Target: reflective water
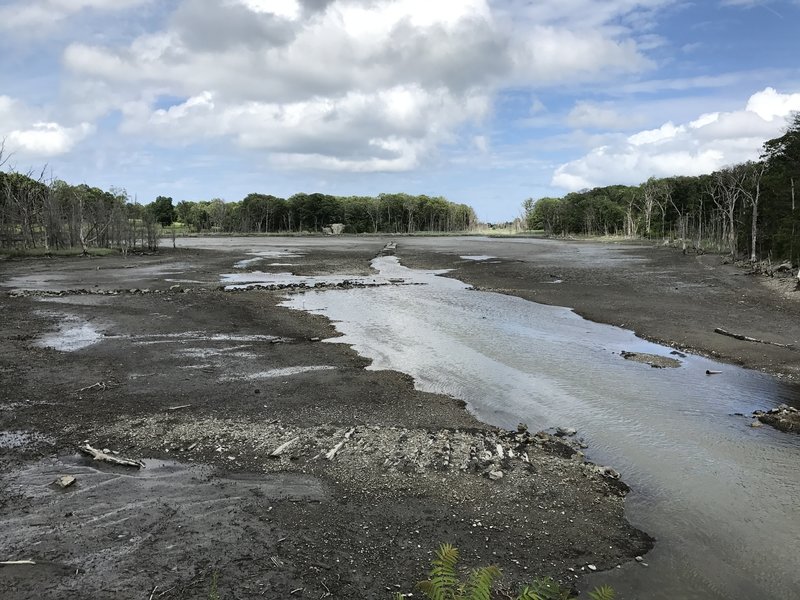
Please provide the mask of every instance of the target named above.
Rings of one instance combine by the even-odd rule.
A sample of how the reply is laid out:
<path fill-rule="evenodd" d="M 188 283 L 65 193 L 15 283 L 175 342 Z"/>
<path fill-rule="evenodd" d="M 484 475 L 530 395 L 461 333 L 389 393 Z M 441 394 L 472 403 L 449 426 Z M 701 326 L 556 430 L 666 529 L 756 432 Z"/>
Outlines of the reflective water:
<path fill-rule="evenodd" d="M 638 339 L 632 332 L 584 320 L 565 308 L 541 305 L 510 296 L 471 290 L 459 281 L 404 268 L 391 256 L 372 261 L 382 278 L 400 278 L 425 285 L 306 292 L 288 299 L 286 305 L 329 317 L 344 335 L 329 342 L 351 344 L 358 352 L 374 360 L 371 369 L 395 369 L 412 375 L 419 388 L 463 398 L 479 419 L 509 428 L 522 421 L 537 429 L 559 426 L 576 427 L 589 444 L 589 458 L 615 467 L 634 489 L 627 501 L 626 515 L 632 522 L 658 539 L 656 549 L 646 557 L 648 568 L 632 563 L 619 570 L 594 576 L 597 581 L 611 583 L 627 598 L 791 598 L 800 590 L 800 518 L 795 504 L 800 496 L 800 438 L 767 428 L 751 428 L 749 419 L 732 415 L 787 402 L 797 404 L 799 392 L 762 374 L 688 355 L 677 369 L 656 369 L 620 358 L 622 350 L 670 356 L 670 349 Z M 720 375 L 706 376 L 706 369 L 722 371 Z"/>

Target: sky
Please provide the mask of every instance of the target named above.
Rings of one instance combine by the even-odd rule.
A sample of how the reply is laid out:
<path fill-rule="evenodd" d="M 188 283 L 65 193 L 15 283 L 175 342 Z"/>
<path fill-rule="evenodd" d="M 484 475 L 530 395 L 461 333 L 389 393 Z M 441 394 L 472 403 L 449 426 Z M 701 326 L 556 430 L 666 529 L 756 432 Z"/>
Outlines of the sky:
<path fill-rule="evenodd" d="M 764 141 L 780 136 L 792 111 L 800 110 L 800 0 L 312 0 L 0 0 L 0 139 L 5 139 L 6 168 L 42 170 L 69 183 L 121 188 L 143 204 L 162 194 L 177 201 L 218 198 L 236 202 L 252 191 L 286 197 L 299 191 L 361 196 L 395 191 L 444 197 L 472 205 L 484 222 L 501 222 L 519 217 L 522 201 L 603 185 L 640 183 L 651 176 L 696 175 L 758 157 Z"/>

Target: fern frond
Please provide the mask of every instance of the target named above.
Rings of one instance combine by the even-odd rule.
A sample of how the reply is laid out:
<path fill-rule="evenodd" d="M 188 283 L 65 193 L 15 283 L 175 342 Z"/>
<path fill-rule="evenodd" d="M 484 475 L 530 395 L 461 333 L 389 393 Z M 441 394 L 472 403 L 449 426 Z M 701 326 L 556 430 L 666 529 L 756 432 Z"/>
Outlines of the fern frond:
<path fill-rule="evenodd" d="M 438 577 L 432 577 L 431 579 L 424 581 L 418 583 L 416 587 L 425 594 L 429 600 L 452 600 L 458 597 L 456 594 L 457 587 L 459 582 L 457 578 Z"/>
<path fill-rule="evenodd" d="M 517 600 L 570 600 L 571 594 L 569 590 L 564 588 L 554 580 L 548 577 L 534 579 L 531 585 L 525 587 Z"/>
<path fill-rule="evenodd" d="M 471 573 L 465 589 L 465 600 L 491 600 L 491 596 L 492 586 L 494 582 L 501 574 L 500 569 L 493 565 L 473 570 Z"/>
<path fill-rule="evenodd" d="M 452 545 L 444 542 L 436 552 L 436 557 L 432 562 L 434 568 L 431 573 L 432 576 L 437 569 L 455 574 L 456 565 L 460 557 L 458 549 Z"/>
<path fill-rule="evenodd" d="M 436 553 L 436 557 L 432 562 L 433 567 L 429 575 L 429 580 L 418 583 L 417 588 L 421 591 L 431 600 L 451 600 L 457 597 L 459 582 L 456 566 L 459 558 L 459 552 L 453 545 L 444 543 Z"/>
<path fill-rule="evenodd" d="M 607 585 L 605 585 L 596 588 L 588 594 L 591 600 L 614 600 L 616 595 L 614 589 Z"/>

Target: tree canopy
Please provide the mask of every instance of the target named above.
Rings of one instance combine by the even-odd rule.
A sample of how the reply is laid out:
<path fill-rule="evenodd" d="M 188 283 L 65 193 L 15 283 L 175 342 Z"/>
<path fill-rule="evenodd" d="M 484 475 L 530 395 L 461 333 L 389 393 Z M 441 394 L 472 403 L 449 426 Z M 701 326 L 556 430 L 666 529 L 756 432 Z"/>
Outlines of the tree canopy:
<path fill-rule="evenodd" d="M 547 197 L 523 202 L 527 228 L 543 230 L 550 235 L 623 235 L 629 237 L 680 239 L 684 248 L 713 249 L 737 256 L 746 248 L 752 260 L 769 257 L 775 260 L 788 259 L 796 263 L 800 258 L 800 215 L 795 197 L 795 188 L 800 178 L 800 115 L 794 113 L 783 136 L 765 142 L 761 160 L 729 166 L 709 174 L 691 177 L 681 176 L 653 178 L 637 186 L 615 185 L 570 193 L 560 198 Z"/>

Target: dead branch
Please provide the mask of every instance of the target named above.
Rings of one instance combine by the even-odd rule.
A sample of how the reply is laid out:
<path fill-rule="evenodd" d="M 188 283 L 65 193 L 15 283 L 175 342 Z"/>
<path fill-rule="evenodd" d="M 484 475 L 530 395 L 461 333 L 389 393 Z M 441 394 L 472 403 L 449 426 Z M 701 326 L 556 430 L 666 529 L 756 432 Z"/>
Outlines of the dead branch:
<path fill-rule="evenodd" d="M 145 466 L 142 462 L 130 459 L 118 457 L 108 454 L 94 448 L 88 444 L 83 445 L 79 449 L 84 453 L 91 456 L 95 460 L 106 462 L 123 466 L 128 466 L 138 468 L 142 468 Z"/>
<path fill-rule="evenodd" d="M 36 562 L 31 560 L 15 560 L 17 561 L 11 560 L 13 561 L 0 561 L 0 566 L 5 566 L 26 565 L 36 565 Z"/>
<path fill-rule="evenodd" d="M 345 435 L 343 440 L 337 444 L 329 451 L 325 455 L 326 460 L 332 460 L 339 451 L 350 438 L 355 431 L 355 428 L 351 428 Z"/>
<path fill-rule="evenodd" d="M 86 391 L 93 390 L 91 389 L 97 388 L 102 391 L 106 390 L 107 386 L 105 382 L 97 382 L 97 383 L 87 386 L 76 391 L 76 393 L 80 393 Z"/>
<path fill-rule="evenodd" d="M 186 405 L 181 405 L 170 407 L 167 408 L 168 411 L 175 411 L 191 407 L 193 405 L 189 404 L 184 404 Z"/>
<path fill-rule="evenodd" d="M 282 444 L 275 449 L 270 455 L 270 457 L 279 457 L 291 446 L 301 438 L 296 437 Z"/>
<path fill-rule="evenodd" d="M 714 332 L 718 334 L 733 338 L 738 340 L 775 346 L 792 350 L 798 350 L 793 344 L 786 344 L 764 340 L 762 340 L 741 334 L 730 332 L 721 328 L 715 328 Z"/>

